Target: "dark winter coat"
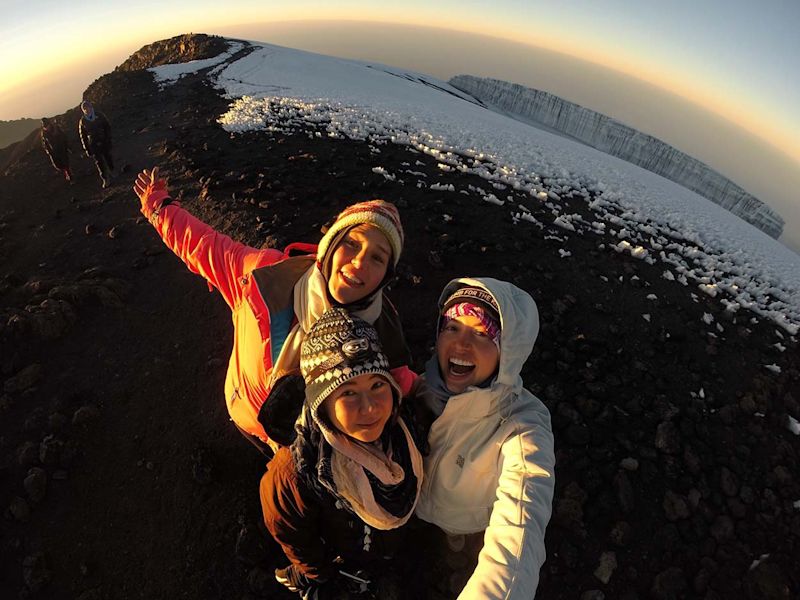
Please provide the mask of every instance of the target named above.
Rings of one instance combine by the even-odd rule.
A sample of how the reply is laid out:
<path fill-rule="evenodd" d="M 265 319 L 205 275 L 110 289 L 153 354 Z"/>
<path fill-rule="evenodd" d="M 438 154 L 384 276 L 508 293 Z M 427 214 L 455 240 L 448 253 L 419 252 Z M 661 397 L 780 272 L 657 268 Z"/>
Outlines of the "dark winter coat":
<path fill-rule="evenodd" d="M 47 127 L 42 126 L 41 131 L 41 136 L 42 144 L 53 165 L 57 169 L 63 169 L 68 167 L 69 161 L 68 153 L 69 151 L 69 146 L 67 138 L 63 130 L 54 122 L 50 121 Z"/>
<path fill-rule="evenodd" d="M 277 452 L 261 481 L 260 494 L 265 523 L 275 540 L 279 542 L 288 558 L 308 579 L 325 581 L 335 576 L 335 570 L 340 568 L 351 573 L 363 568 L 375 568 L 383 560 L 394 555 L 405 535 L 403 528 L 391 530 L 379 530 L 368 527 L 355 515 L 341 506 L 333 495 L 312 489 L 298 471 L 290 448 L 284 447 Z M 338 555 L 345 561 L 340 565 L 332 563 Z"/>
<path fill-rule="evenodd" d="M 101 154 L 105 151 L 110 151 L 112 146 L 111 129 L 109 121 L 102 112 L 95 110 L 95 119 L 90 121 L 83 115 L 79 121 L 79 133 L 82 145 L 87 155 L 92 156 L 96 154 Z"/>

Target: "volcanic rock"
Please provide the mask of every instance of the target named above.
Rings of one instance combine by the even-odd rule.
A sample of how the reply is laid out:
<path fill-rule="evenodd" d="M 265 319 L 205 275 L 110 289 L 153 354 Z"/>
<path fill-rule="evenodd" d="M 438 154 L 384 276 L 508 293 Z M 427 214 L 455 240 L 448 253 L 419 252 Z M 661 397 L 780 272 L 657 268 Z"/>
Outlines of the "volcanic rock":
<path fill-rule="evenodd" d="M 653 597 L 659 600 L 678 600 L 683 597 L 684 591 L 687 587 L 687 583 L 685 575 L 682 569 L 673 567 L 660 572 L 655 578 L 651 590 Z"/>
<path fill-rule="evenodd" d="M 33 364 L 23 369 L 13 377 L 6 380 L 4 387 L 5 392 L 10 393 L 16 393 L 23 392 L 35 386 L 40 382 L 44 375 L 44 371 L 41 365 L 37 364 Z"/>
<path fill-rule="evenodd" d="M 84 427 L 90 425 L 99 417 L 99 411 L 94 405 L 86 405 L 77 409 L 73 415 L 72 422 L 73 426 Z"/>
<path fill-rule="evenodd" d="M 31 512 L 27 502 L 22 498 L 14 495 L 9 506 L 9 512 L 14 519 L 25 523 L 30 517 Z"/>
<path fill-rule="evenodd" d="M 43 589 L 50 581 L 52 575 L 47 563 L 44 553 L 39 552 L 25 557 L 22 563 L 23 569 L 23 579 L 26 586 L 31 592 L 36 593 Z"/>
<path fill-rule="evenodd" d="M 607 551 L 602 554 L 600 558 L 599 563 L 593 573 L 595 577 L 603 583 L 608 584 L 614 572 L 618 566 L 615 552 L 611 551 Z"/>
<path fill-rule="evenodd" d="M 29 497 L 33 503 L 38 503 L 42 501 L 46 495 L 47 485 L 47 472 L 38 467 L 33 467 L 28 471 L 28 475 L 24 480 L 24 487 Z"/>
<path fill-rule="evenodd" d="M 64 442 L 51 433 L 43 439 L 39 447 L 39 458 L 42 464 L 47 465 L 54 465 L 59 463 L 64 447 Z"/>

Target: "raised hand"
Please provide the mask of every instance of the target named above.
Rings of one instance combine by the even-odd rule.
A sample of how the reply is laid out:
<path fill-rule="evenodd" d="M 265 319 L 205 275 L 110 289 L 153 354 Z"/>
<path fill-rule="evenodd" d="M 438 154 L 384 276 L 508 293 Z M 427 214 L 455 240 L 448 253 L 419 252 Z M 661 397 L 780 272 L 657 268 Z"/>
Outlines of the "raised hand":
<path fill-rule="evenodd" d="M 165 205 L 169 204 L 171 200 L 167 187 L 167 183 L 166 179 L 160 178 L 158 167 L 154 167 L 151 171 L 146 169 L 139 173 L 133 187 L 133 189 L 141 202 L 141 211 L 148 219 Z"/>

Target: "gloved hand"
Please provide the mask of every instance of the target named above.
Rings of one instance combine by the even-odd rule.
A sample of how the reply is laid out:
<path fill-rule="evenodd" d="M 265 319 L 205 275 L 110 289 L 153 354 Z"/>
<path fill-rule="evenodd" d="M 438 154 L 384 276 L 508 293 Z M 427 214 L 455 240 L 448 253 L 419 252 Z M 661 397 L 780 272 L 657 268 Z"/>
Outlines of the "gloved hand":
<path fill-rule="evenodd" d="M 343 570 L 339 570 L 340 575 L 338 579 L 340 583 L 340 587 L 344 588 L 348 594 L 348 597 L 353 596 L 358 596 L 366 598 L 372 598 L 373 577 L 369 573 L 364 570 L 357 570 L 353 573 Z"/>
<path fill-rule="evenodd" d="M 275 570 L 275 577 L 278 582 L 284 585 L 288 589 L 293 592 L 297 592 L 302 595 L 314 585 L 314 582 L 310 580 L 296 568 L 294 563 L 284 568 Z"/>
<path fill-rule="evenodd" d="M 343 600 L 350 597 L 347 588 L 342 586 L 341 577 L 335 577 L 330 580 L 324 580 L 310 579 L 305 576 L 293 565 L 290 565 L 283 569 L 276 569 L 275 576 L 277 581 L 287 587 L 290 591 L 297 592 L 303 600 Z"/>
<path fill-rule="evenodd" d="M 258 419 L 270 439 L 274 441 L 281 446 L 291 446 L 296 436 L 295 423 L 300 415 L 304 401 L 305 382 L 297 370 L 278 379 L 272 387 L 258 414 Z"/>
<path fill-rule="evenodd" d="M 170 204 L 172 200 L 167 189 L 166 180 L 162 179 L 158 177 L 158 167 L 154 167 L 152 171 L 144 170 L 139 174 L 133 188 L 141 202 L 141 212 L 146 218 L 150 219 L 153 214 L 158 212 L 164 206 Z"/>

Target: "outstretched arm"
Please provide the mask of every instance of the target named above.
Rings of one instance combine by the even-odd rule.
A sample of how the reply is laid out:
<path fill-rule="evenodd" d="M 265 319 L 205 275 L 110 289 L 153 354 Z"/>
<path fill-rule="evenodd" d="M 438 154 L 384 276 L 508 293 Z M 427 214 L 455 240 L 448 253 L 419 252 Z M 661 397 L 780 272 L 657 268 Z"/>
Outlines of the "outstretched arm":
<path fill-rule="evenodd" d="M 551 514 L 554 489 L 554 446 L 549 414 L 542 405 L 528 422 L 520 425 L 518 431 L 507 439 L 502 447 L 502 468 L 489 524 L 484 535 L 484 545 L 479 555 L 477 567 L 459 596 L 460 600 L 475 598 L 513 600 L 533 600 L 538 585 L 540 569 L 546 558 L 544 538 L 545 530 Z"/>
<path fill-rule="evenodd" d="M 260 250 L 235 241 L 204 223 L 180 207 L 179 203 L 173 202 L 168 191 L 166 179 L 159 177 L 158 168 L 145 170 L 138 175 L 134 189 L 141 202 L 141 212 L 153 225 L 165 243 L 187 266 L 193 272 L 199 274 L 220 291 L 229 306 L 234 307 L 240 301 L 243 276 L 257 267 L 279 260 L 283 255 L 280 251 L 272 249 Z"/>

